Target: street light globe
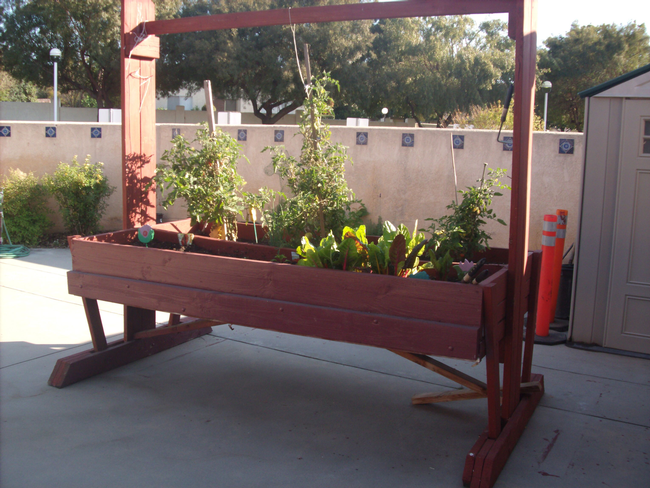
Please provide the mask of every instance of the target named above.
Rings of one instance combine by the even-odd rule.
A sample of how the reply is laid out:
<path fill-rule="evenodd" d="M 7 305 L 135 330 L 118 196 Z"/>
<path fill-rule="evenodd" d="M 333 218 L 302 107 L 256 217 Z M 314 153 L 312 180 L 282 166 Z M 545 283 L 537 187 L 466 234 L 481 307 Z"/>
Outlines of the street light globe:
<path fill-rule="evenodd" d="M 541 88 L 550 90 L 552 87 L 552 82 L 548 81 L 544 81 L 541 85 Z"/>
<path fill-rule="evenodd" d="M 381 109 L 383 110 L 381 111 L 384 116 L 387 115 L 388 111 L 388 108 L 385 107 Z"/>
<path fill-rule="evenodd" d="M 50 50 L 50 56 L 54 58 L 60 58 L 61 56 L 61 52 L 58 48 L 54 48 Z"/>

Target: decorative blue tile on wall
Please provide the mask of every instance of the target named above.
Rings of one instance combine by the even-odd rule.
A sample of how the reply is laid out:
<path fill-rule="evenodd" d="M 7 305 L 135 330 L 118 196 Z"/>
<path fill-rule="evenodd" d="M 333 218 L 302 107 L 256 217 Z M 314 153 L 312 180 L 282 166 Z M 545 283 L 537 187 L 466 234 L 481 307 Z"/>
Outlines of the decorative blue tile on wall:
<path fill-rule="evenodd" d="M 240 129 L 237 134 L 237 140 L 240 141 L 247 141 L 247 130 L 245 129 Z"/>
<path fill-rule="evenodd" d="M 402 136 L 402 146 L 405 147 L 414 147 L 414 134 L 412 133 L 403 133 Z"/>
<path fill-rule="evenodd" d="M 91 138 L 96 139 L 102 138 L 102 128 L 98 127 L 91 127 Z"/>
<path fill-rule="evenodd" d="M 507 136 L 503 138 L 503 151 L 513 151 L 513 137 Z"/>
<path fill-rule="evenodd" d="M 368 143 L 368 132 L 357 132 L 356 135 L 356 144 L 359 145 L 367 145 Z"/>
<path fill-rule="evenodd" d="M 453 145 L 454 149 L 464 149 L 464 135 L 454 135 L 453 138 Z"/>
<path fill-rule="evenodd" d="M 176 137 L 181 135 L 181 129 L 179 128 L 172 128 L 172 139 L 176 138 Z"/>
<path fill-rule="evenodd" d="M 9 126 L 0 126 L 0 137 L 11 137 L 11 127 Z"/>
<path fill-rule="evenodd" d="M 284 130 L 275 130 L 274 133 L 274 141 L 277 142 L 284 142 Z"/>
<path fill-rule="evenodd" d="M 559 153 L 562 154 L 574 154 L 574 139 L 560 139 L 559 142 Z"/>
<path fill-rule="evenodd" d="M 56 138 L 56 127 L 45 127 L 45 134 L 46 138 Z"/>

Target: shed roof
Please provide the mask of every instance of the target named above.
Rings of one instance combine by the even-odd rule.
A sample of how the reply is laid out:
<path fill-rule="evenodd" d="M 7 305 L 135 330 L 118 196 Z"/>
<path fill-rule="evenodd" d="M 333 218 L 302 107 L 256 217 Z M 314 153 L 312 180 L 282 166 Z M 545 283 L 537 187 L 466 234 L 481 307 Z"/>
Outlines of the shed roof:
<path fill-rule="evenodd" d="M 591 97 L 602 94 L 602 93 L 631 81 L 638 77 L 650 72 L 650 64 L 648 64 L 635 70 L 585 90 L 578 93 L 580 97 L 584 98 Z M 650 97 L 650 86 L 645 81 L 640 84 L 636 83 L 629 87 L 630 89 L 642 86 L 646 87 L 644 91 L 645 96 Z M 617 90 L 608 94 L 611 96 L 631 96 L 637 93 L 627 93 L 628 90 Z M 650 82 L 650 74 L 648 77 Z"/>

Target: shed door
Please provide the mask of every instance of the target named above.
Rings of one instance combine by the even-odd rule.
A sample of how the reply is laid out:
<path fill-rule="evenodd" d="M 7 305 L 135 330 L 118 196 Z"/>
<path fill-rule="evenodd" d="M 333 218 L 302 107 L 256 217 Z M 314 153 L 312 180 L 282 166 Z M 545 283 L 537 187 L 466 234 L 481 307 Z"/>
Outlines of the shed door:
<path fill-rule="evenodd" d="M 650 100 L 626 99 L 624 105 L 620 172 L 618 182 L 615 232 L 605 341 L 605 346 L 625 350 L 646 353 L 650 353 Z"/>

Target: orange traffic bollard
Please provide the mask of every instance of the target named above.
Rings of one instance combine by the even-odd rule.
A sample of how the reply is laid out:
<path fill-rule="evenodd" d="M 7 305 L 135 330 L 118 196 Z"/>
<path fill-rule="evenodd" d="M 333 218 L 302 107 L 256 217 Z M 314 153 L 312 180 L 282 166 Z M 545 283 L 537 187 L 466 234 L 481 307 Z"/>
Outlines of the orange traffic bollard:
<path fill-rule="evenodd" d="M 551 320 L 551 312 L 550 308 L 552 295 L 554 254 L 555 248 L 557 217 L 556 215 L 545 215 L 544 218 L 542 240 L 542 257 L 538 301 L 536 327 L 536 336 L 545 337 L 549 335 L 549 328 Z"/>
<path fill-rule="evenodd" d="M 554 321 L 555 314 L 557 306 L 559 287 L 566 235 L 566 229 L 568 217 L 568 211 L 558 209 L 556 213 L 557 215 L 557 226 L 554 256 L 553 277 L 553 289 L 550 309 L 551 317 L 551 321 Z"/>

